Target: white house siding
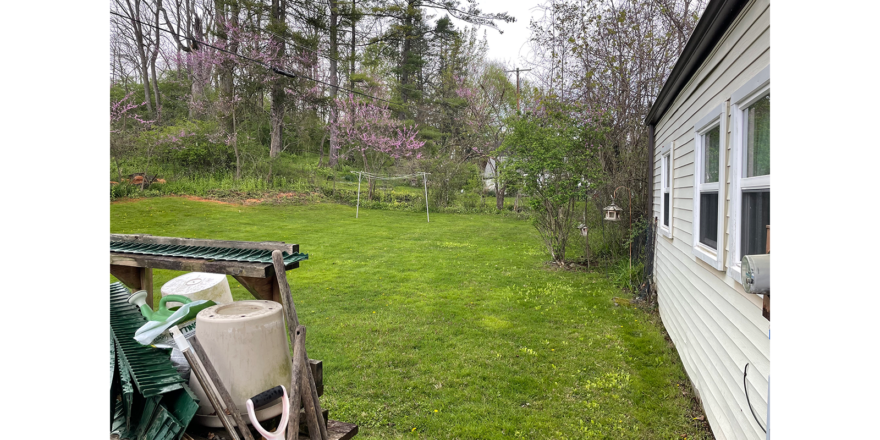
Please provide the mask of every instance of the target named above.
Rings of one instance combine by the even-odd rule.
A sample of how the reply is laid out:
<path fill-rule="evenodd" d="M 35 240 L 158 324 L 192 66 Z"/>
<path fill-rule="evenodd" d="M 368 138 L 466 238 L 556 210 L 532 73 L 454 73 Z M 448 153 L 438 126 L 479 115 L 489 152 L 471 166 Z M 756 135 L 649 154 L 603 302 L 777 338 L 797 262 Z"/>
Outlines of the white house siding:
<path fill-rule="evenodd" d="M 743 388 L 743 367 L 749 362 L 749 397 L 762 425 L 766 426 L 767 379 L 770 371 L 769 321 L 762 317 L 760 296 L 746 294 L 739 283 L 726 275 L 727 255 L 730 245 L 728 230 L 730 207 L 731 119 L 728 102 L 732 93 L 770 64 L 770 4 L 768 0 L 757 0 L 746 5 L 719 43 L 655 127 L 654 188 L 654 216 L 660 216 L 660 154 L 662 146 L 673 144 L 672 238 L 658 237 L 655 271 L 657 280 L 660 314 L 702 403 L 714 433 L 718 439 L 753 439 L 765 437 L 748 406 Z M 727 160 L 723 246 L 724 271 L 718 271 L 694 256 L 692 248 L 695 124 L 721 103 L 727 103 Z"/>

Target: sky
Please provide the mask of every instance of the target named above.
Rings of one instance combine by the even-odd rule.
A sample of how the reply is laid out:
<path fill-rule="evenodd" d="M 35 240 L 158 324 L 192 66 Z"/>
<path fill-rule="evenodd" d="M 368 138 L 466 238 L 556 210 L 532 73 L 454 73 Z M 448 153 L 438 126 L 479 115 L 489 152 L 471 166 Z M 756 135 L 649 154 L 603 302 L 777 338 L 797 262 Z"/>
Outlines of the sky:
<path fill-rule="evenodd" d="M 505 32 L 501 34 L 492 28 L 482 27 L 478 30 L 481 37 L 485 31 L 488 43 L 488 57 L 505 63 L 511 67 L 526 67 L 522 61 L 528 58 L 530 50 L 528 42 L 530 36 L 529 23 L 531 17 L 540 18 L 543 12 L 535 7 L 544 2 L 539 0 L 526 1 L 510 0 L 478 0 L 479 8 L 486 13 L 506 12 L 518 20 L 514 23 L 507 23 L 499 22 L 498 27 Z M 455 19 L 456 26 L 471 26 L 468 23 Z"/>

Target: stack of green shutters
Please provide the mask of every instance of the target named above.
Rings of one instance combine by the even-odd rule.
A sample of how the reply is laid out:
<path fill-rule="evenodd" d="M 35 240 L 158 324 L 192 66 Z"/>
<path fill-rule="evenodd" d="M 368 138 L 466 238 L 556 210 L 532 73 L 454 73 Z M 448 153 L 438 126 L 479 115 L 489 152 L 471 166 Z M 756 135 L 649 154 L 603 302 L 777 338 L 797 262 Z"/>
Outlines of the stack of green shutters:
<path fill-rule="evenodd" d="M 114 367 L 111 377 L 111 433 L 117 433 L 122 439 L 143 440 L 179 440 L 198 408 L 198 400 L 171 363 L 168 351 L 141 345 L 133 339 L 135 331 L 147 322 L 137 307 L 127 302 L 131 292 L 119 282 L 110 285 L 111 350 L 111 363 Z"/>

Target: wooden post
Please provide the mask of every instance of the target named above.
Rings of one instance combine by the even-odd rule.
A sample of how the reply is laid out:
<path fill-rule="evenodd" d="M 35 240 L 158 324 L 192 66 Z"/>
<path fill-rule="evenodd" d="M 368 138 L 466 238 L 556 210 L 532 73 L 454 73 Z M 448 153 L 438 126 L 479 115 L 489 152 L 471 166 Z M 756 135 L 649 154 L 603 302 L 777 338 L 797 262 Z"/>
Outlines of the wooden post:
<path fill-rule="evenodd" d="M 770 292 L 764 294 L 762 308 L 762 316 L 766 318 L 769 322 L 770 318 Z M 766 253 L 770 254 L 770 225 L 766 225 Z"/>
<path fill-rule="evenodd" d="M 322 415 L 322 411 L 316 389 L 315 383 L 310 368 L 306 368 L 304 372 L 301 376 L 302 398 L 303 404 L 309 425 L 309 434 L 311 440 L 328 440 L 326 422 Z M 309 359 L 304 345 L 304 337 L 301 349 L 304 364 Z M 316 421 L 318 429 L 314 429 L 310 421 L 313 417 Z"/>
<path fill-rule="evenodd" d="M 151 268 L 138 268 L 139 275 L 141 286 L 140 284 L 140 289 L 147 291 L 146 304 L 153 310 L 153 276 Z"/>
<path fill-rule="evenodd" d="M 305 328 L 300 326 L 284 268 L 283 256 L 281 251 L 275 250 L 272 254 L 273 263 L 278 281 L 279 292 L 287 320 L 290 340 L 296 341 L 297 328 Z M 323 417 L 318 417 L 322 413 L 313 376 L 310 368 L 304 368 L 305 372 L 302 376 L 301 391 L 307 416 L 309 418 L 309 406 L 318 419 L 318 431 L 310 431 L 311 440 L 319 440 L 313 437 L 320 436 L 320 439 L 327 440 L 326 425 Z M 305 334 L 303 330 L 303 345 L 301 349 L 303 356 L 302 362 L 304 366 L 309 364 L 304 344 Z"/>
<path fill-rule="evenodd" d="M 197 338 L 197 336 L 193 336 L 189 341 L 192 345 L 195 352 L 202 364 L 208 377 L 214 382 L 214 385 L 227 409 L 231 414 L 242 435 L 245 440 L 254 440 L 254 439 L 232 398 L 228 392 L 209 358 Z"/>
<path fill-rule="evenodd" d="M 299 325 L 298 317 L 296 311 L 292 298 L 289 285 L 286 276 L 286 272 L 283 259 L 283 255 L 281 251 L 276 250 L 272 252 L 272 258 L 279 291 L 278 291 L 288 324 L 288 330 L 291 341 L 295 340 L 295 333 L 296 329 Z"/>
<path fill-rule="evenodd" d="M 287 430 L 287 440 L 298 440 L 299 435 L 300 413 L 300 407 L 302 402 L 301 387 L 303 371 L 303 362 L 304 358 L 303 354 L 304 342 L 306 330 L 304 326 L 297 326 L 295 338 L 293 342 L 293 359 L 289 398 L 290 408 L 291 414 L 289 418 Z M 317 429 L 317 420 L 314 420 L 315 426 Z"/>

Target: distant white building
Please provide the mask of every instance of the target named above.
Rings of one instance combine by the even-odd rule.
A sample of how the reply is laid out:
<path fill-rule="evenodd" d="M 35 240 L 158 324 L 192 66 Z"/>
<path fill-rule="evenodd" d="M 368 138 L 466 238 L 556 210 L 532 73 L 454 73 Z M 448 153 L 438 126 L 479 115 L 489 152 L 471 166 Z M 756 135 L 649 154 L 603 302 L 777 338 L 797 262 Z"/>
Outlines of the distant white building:
<path fill-rule="evenodd" d="M 506 160 L 506 157 L 499 157 L 497 158 L 489 158 L 489 159 L 482 173 L 484 184 L 486 190 L 495 190 L 495 180 L 497 176 L 498 166 Z"/>

